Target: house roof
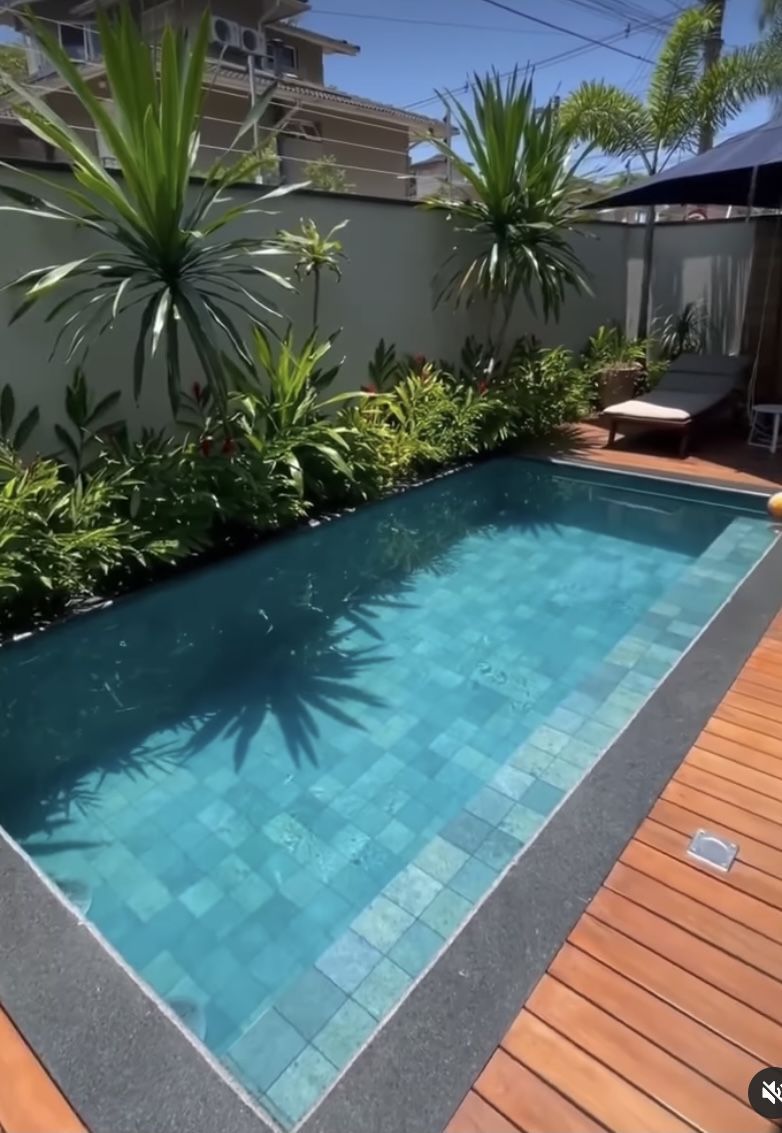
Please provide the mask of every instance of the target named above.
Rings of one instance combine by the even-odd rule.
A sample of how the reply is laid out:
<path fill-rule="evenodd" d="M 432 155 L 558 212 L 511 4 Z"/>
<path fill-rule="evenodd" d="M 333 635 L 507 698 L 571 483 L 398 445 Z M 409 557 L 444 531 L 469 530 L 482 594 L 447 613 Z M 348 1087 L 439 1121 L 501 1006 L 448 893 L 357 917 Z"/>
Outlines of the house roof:
<path fill-rule="evenodd" d="M 443 120 L 413 113 L 407 110 L 353 95 L 338 88 L 323 86 L 292 78 L 286 78 L 277 82 L 278 95 L 287 102 L 298 102 L 309 107 L 330 106 L 352 109 L 364 117 L 384 119 L 426 134 L 432 132 L 440 136 L 446 136 L 446 127 Z M 217 82 L 246 89 L 246 74 L 244 70 L 237 70 L 223 64 L 215 68 Z"/>
<path fill-rule="evenodd" d="M 320 46 L 325 54 L 338 54 L 354 56 L 360 53 L 360 47 L 348 41 L 334 38 L 308 28 L 304 28 L 282 21 L 270 23 L 266 25 L 267 30 L 273 32 L 282 32 L 288 37 Z"/>

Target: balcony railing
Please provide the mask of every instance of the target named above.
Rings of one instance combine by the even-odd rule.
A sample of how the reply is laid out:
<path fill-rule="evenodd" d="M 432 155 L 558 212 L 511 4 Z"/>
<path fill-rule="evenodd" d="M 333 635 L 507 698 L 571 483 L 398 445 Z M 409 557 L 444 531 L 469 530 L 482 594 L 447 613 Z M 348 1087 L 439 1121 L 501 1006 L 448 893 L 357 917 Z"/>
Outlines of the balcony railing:
<path fill-rule="evenodd" d="M 85 24 L 57 22 L 50 26 L 60 45 L 72 60 L 78 62 L 91 62 L 100 60 L 102 56 L 99 34 L 95 28 Z M 38 79 L 54 73 L 55 69 L 46 55 L 38 41 L 33 37 L 28 35 L 25 39 L 30 77 Z"/>

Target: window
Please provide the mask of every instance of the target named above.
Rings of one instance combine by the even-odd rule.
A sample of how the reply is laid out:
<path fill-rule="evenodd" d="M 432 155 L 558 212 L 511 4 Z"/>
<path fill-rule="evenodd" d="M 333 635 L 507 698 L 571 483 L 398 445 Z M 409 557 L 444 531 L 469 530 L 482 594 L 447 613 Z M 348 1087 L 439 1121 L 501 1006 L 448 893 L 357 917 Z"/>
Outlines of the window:
<path fill-rule="evenodd" d="M 321 130 L 315 123 L 309 120 L 297 119 L 286 124 L 283 130 L 284 134 L 290 137 L 308 141 L 321 141 Z"/>
<path fill-rule="evenodd" d="M 61 46 L 72 60 L 81 61 L 86 61 L 89 56 L 87 29 L 81 25 L 59 24 L 59 37 Z"/>
<path fill-rule="evenodd" d="M 273 69 L 278 72 L 289 73 L 297 73 L 297 53 L 294 47 L 279 40 L 272 40 L 269 45 L 269 52 L 273 65 Z"/>

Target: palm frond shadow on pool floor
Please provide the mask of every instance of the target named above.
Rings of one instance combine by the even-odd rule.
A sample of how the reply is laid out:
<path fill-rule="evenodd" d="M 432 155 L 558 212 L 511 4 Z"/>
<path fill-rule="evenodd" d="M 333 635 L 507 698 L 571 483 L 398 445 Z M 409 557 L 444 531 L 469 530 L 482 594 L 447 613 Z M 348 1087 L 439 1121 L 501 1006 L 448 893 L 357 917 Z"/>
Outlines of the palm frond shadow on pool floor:
<path fill-rule="evenodd" d="M 383 710 L 383 698 L 371 689 L 370 672 L 384 661 L 381 617 L 410 603 L 417 573 L 445 574 L 460 543 L 469 535 L 493 536 L 520 524 L 534 532 L 554 527 L 550 505 L 535 493 L 538 476 L 550 483 L 549 473 L 527 465 L 526 495 L 504 510 L 479 490 L 466 494 L 456 475 L 416 490 L 414 509 L 403 496 L 229 562 L 135 596 L 111 610 L 90 614 L 31 643 L 34 648 L 0 654 L 0 669 L 9 707 L 0 723 L 0 749 L 25 754 L 0 766 L 0 820 L 16 837 L 59 821 L 72 807 L 89 811 L 102 775 L 142 776 L 164 772 L 200 755 L 214 739 L 230 740 L 234 769 L 241 774 L 249 759 L 264 756 L 253 742 L 271 716 L 277 722 L 293 767 L 318 763 L 319 718 L 329 717 L 352 729 L 362 729 L 361 712 Z M 506 481 L 493 473 L 503 494 Z"/>

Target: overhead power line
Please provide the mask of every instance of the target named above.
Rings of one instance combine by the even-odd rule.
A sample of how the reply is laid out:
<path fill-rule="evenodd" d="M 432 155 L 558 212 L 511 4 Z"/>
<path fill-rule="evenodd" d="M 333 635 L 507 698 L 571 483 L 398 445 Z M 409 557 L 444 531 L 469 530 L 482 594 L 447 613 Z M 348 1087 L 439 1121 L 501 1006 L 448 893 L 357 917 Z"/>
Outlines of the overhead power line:
<path fill-rule="evenodd" d="M 595 44 L 585 44 L 538 59 L 529 61 L 529 70 L 533 73 L 560 62 L 581 56 L 595 50 L 599 47 L 606 47 L 619 40 L 628 38 L 628 32 L 616 32 Z M 670 27 L 674 18 L 658 17 L 646 24 L 638 24 L 629 34 L 630 36 L 661 27 L 663 31 Z M 419 108 L 442 100 L 439 93 L 405 104 L 405 109 Z M 467 93 L 475 87 L 474 82 L 467 81 L 463 85 L 443 91 L 444 95 L 457 95 Z M 500 74 L 499 78 L 506 78 L 514 73 L 515 67 Z M 641 63 L 649 62 L 644 58 L 639 57 Z"/>
<path fill-rule="evenodd" d="M 654 61 L 646 57 L 592 37 L 536 16 L 531 15 L 509 5 L 500 0 L 480 0 L 480 2 L 510 13 L 529 21 L 581 40 L 597 47 L 606 48 L 621 55 L 652 64 Z"/>
<path fill-rule="evenodd" d="M 423 18 L 395 16 L 374 13 L 329 9 L 324 9 L 319 6 L 314 14 L 319 18 L 323 16 L 333 16 L 354 19 L 413 25 L 419 25 L 455 29 L 473 30 L 507 34 L 530 34 L 527 30 L 505 26 L 435 20 Z M 531 34 L 547 34 L 543 31 L 536 31 Z"/>

